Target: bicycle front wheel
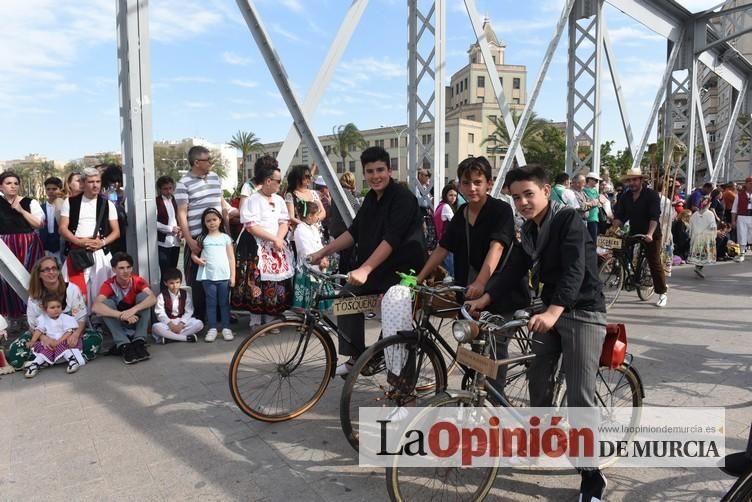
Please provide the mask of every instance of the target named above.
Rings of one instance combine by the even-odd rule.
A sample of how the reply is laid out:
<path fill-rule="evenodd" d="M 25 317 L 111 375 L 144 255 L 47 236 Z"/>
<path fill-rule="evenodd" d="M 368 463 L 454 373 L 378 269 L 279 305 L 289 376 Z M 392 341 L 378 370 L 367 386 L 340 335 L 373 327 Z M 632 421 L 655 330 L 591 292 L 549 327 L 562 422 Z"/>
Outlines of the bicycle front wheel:
<path fill-rule="evenodd" d="M 467 501 L 481 501 L 487 496 L 492 487 L 498 471 L 498 464 L 490 467 L 403 467 L 399 466 L 400 456 L 395 456 L 392 466 L 386 469 L 386 479 L 389 496 L 392 501 L 421 501 L 432 502 L 438 500 Z M 446 393 L 441 393 L 427 402 L 426 407 L 439 407 L 462 408 L 479 410 L 482 417 L 483 407 L 478 407 L 470 397 L 454 397 Z M 492 404 L 486 400 L 484 407 L 493 408 Z M 462 413 L 461 421 L 465 421 L 467 414 Z"/>
<path fill-rule="evenodd" d="M 433 343 L 412 334 L 401 334 L 384 338 L 370 347 L 358 358 L 347 377 L 340 400 L 340 417 L 342 429 L 349 443 L 358 451 L 360 433 L 369 433 L 359 427 L 359 407 L 398 407 L 419 405 L 419 401 L 433 396 L 446 388 L 446 369 L 441 355 Z"/>
<path fill-rule="evenodd" d="M 281 321 L 268 324 L 249 336 L 237 349 L 230 364 L 229 381 L 231 394 L 241 411 L 255 419 L 266 422 L 279 422 L 292 419 L 308 411 L 322 396 L 328 386 L 336 359 L 330 345 L 321 331 L 300 321 Z"/>
<path fill-rule="evenodd" d="M 721 502 L 749 502 L 752 498 L 752 470 L 749 470 L 738 479 L 731 488 L 721 500 Z"/>
<path fill-rule="evenodd" d="M 603 263 L 599 270 L 599 277 L 602 284 L 607 309 L 611 307 L 616 301 L 622 289 L 624 280 L 624 270 L 617 256 L 612 256 Z"/>
<path fill-rule="evenodd" d="M 636 279 L 637 293 L 639 297 L 642 301 L 646 301 L 653 295 L 655 291 L 652 277 L 648 263 L 647 258 L 643 257 L 640 261 L 638 269 L 639 271 L 639 275 Z"/>

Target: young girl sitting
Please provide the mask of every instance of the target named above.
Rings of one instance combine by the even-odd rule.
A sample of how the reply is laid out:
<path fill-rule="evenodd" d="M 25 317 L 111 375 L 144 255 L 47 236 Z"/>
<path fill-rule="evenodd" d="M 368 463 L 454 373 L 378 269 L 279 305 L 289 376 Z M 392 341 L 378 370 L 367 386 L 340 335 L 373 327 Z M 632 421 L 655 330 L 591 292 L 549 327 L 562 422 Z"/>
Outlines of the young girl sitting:
<path fill-rule="evenodd" d="M 62 313 L 63 309 L 62 301 L 57 295 L 49 293 L 42 297 L 42 306 L 45 313 L 37 319 L 37 327 L 33 330 L 31 340 L 27 343 L 36 357 L 27 368 L 25 374 L 25 378 L 32 378 L 37 375 L 40 369 L 53 365 L 61 360 L 68 360 L 67 374 L 73 374 L 86 363 L 82 353 L 82 341 L 80 337 L 75 346 L 68 345 L 67 340 L 78 328 L 78 323 L 74 317 Z"/>
<path fill-rule="evenodd" d="M 294 232 L 294 239 L 297 252 L 297 270 L 294 281 L 294 292 L 293 307 L 306 309 L 320 284 L 311 280 L 311 276 L 304 271 L 303 264 L 309 255 L 323 248 L 321 234 L 316 224 L 320 209 L 318 203 L 298 199 L 296 203 L 296 213 L 301 218 Z M 328 267 L 328 261 L 325 257 L 316 268 L 324 270 Z M 331 307 L 332 300 L 319 303 L 319 309 L 325 309 Z"/>
<path fill-rule="evenodd" d="M 229 327 L 230 319 L 229 288 L 233 287 L 235 282 L 235 257 L 232 239 L 222 231 L 222 215 L 216 208 L 207 208 L 202 215 L 202 233 L 199 239 L 202 250 L 200 257 L 192 253 L 192 259 L 199 267 L 197 274 L 197 280 L 201 282 L 205 292 L 206 298 L 207 319 L 209 328 L 204 338 L 205 342 L 213 342 L 217 336 L 217 306 L 220 310 L 220 326 L 223 339 L 227 341 L 233 340 L 234 336 Z"/>

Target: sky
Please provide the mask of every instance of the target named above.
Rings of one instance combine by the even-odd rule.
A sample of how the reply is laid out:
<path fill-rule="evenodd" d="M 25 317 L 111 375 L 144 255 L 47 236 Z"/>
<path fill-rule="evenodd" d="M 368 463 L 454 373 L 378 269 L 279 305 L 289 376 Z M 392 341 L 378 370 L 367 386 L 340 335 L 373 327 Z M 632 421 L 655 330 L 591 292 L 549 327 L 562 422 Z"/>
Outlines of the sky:
<path fill-rule="evenodd" d="M 115 0 L 0 0 L 0 19 L 5 19 L 0 41 L 0 160 L 18 159 L 34 152 L 62 162 L 94 153 L 120 150 L 115 21 Z M 149 0 L 149 19 L 154 141 L 199 137 L 214 143 L 226 143 L 238 130 L 254 132 L 263 142 L 283 141 L 292 120 L 234 0 Z M 371 0 L 312 120 L 316 134 L 329 134 L 336 125 L 353 122 L 361 129 L 406 123 L 406 59 L 407 17 L 406 0 Z M 300 102 L 309 88 L 349 6 L 349 0 L 256 0 L 256 5 Z M 635 137 L 642 133 L 665 63 L 665 41 L 608 5 L 606 17 Z M 475 0 L 481 14 L 489 17 L 499 39 L 506 44 L 506 63 L 527 65 L 529 93 L 562 9 L 563 0 Z M 540 117 L 563 122 L 566 114 L 566 32 L 544 81 L 535 110 Z M 447 77 L 467 64 L 467 49 L 475 40 L 462 0 L 447 0 Z M 602 140 L 614 140 L 618 148 L 626 145 L 612 86 L 604 82 Z M 688 10 L 697 11 L 716 6 L 719 0 L 679 0 Z"/>

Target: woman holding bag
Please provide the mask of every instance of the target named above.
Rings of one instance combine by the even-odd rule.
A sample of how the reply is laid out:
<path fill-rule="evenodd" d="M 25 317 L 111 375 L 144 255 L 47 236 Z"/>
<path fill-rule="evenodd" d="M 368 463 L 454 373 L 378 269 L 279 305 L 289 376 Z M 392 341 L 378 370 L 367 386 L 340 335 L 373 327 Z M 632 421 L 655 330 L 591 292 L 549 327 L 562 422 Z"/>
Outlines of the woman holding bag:
<path fill-rule="evenodd" d="M 292 300 L 292 278 L 294 274 L 293 255 L 285 240 L 289 227 L 289 214 L 284 200 L 277 194 L 282 179 L 279 167 L 265 166 L 257 172 L 255 178 L 260 185 L 257 191 L 246 200 L 240 208 L 241 222 L 246 230 L 255 238 L 257 245 L 257 255 L 244 278 L 250 291 L 249 310 L 251 314 L 251 326 L 267 323 L 290 307 Z"/>

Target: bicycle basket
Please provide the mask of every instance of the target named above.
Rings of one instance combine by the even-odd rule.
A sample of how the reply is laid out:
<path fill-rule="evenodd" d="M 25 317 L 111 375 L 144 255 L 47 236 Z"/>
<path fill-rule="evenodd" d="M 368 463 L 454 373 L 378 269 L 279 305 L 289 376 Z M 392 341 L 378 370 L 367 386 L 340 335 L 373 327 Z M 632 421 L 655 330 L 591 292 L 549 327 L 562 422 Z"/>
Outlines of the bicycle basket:
<path fill-rule="evenodd" d="M 450 292 L 442 295 L 433 295 L 422 293 L 416 295 L 415 306 L 415 310 L 422 309 L 433 317 L 448 319 L 455 319 L 459 313 L 458 306 L 459 308 L 458 299 L 454 293 Z M 440 267 L 426 282 L 429 287 L 442 287 L 442 282 L 447 273 L 443 268 Z"/>
<path fill-rule="evenodd" d="M 600 366 L 614 369 L 620 366 L 625 360 L 627 345 L 626 329 L 624 324 L 608 324 L 606 330 L 606 334 L 600 358 Z"/>

